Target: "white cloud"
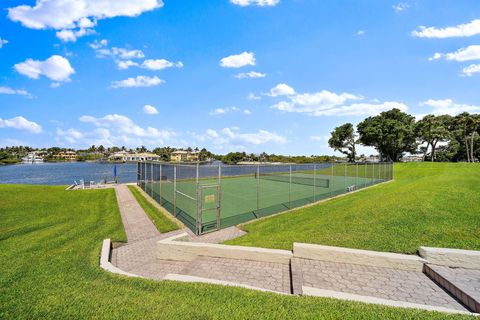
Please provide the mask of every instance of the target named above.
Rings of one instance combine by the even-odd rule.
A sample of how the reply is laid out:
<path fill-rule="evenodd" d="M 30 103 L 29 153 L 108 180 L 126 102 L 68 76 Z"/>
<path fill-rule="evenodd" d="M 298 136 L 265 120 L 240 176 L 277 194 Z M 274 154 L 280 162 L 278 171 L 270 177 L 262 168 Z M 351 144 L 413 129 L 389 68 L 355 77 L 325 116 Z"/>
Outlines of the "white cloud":
<path fill-rule="evenodd" d="M 89 29 L 81 28 L 77 30 L 63 29 L 61 30 L 56 32 L 56 34 L 57 38 L 58 38 L 64 42 L 74 42 L 79 38 L 88 35 L 96 33 L 93 29 Z"/>
<path fill-rule="evenodd" d="M 136 77 L 131 77 L 124 80 L 117 81 L 113 81 L 111 85 L 112 88 L 119 88 L 140 87 L 150 87 L 159 85 L 165 82 L 165 81 L 161 79 L 156 76 L 152 77 L 144 76 L 138 76 Z"/>
<path fill-rule="evenodd" d="M 397 4 L 392 6 L 393 10 L 398 13 L 408 10 L 410 7 L 409 3 L 401 2 Z"/>
<path fill-rule="evenodd" d="M 456 115 L 463 112 L 476 113 L 480 112 L 480 106 L 461 104 L 456 103 L 451 99 L 437 99 L 439 100 L 432 99 L 423 102 L 419 105 L 429 107 L 432 109 L 427 113 L 438 115 L 447 114 L 452 115 Z"/>
<path fill-rule="evenodd" d="M 96 56 L 99 58 L 103 58 L 110 57 L 116 60 L 121 60 L 140 59 L 146 57 L 142 50 L 135 49 L 131 49 L 115 47 L 108 48 L 108 41 L 105 39 L 99 40 L 101 41 L 96 40 L 88 45 L 95 50 Z"/>
<path fill-rule="evenodd" d="M 70 81 L 70 76 L 76 72 L 72 67 L 67 59 L 58 55 L 54 55 L 44 61 L 35 60 L 31 59 L 28 59 L 24 62 L 13 65 L 16 71 L 30 78 L 34 79 L 38 79 L 42 75 L 48 78 L 53 81 L 62 82 Z"/>
<path fill-rule="evenodd" d="M 214 110 L 209 113 L 211 115 L 221 115 L 233 112 L 239 111 L 240 109 L 236 107 L 228 107 L 224 108 L 218 108 Z"/>
<path fill-rule="evenodd" d="M 238 68 L 249 65 L 255 65 L 256 61 L 254 55 L 254 53 L 250 52 L 244 52 L 242 53 L 222 58 L 220 62 L 220 66 L 226 68 Z"/>
<path fill-rule="evenodd" d="M 42 127 L 38 124 L 32 121 L 27 120 L 27 119 L 22 116 L 18 116 L 13 118 L 4 120 L 0 118 L 0 128 L 12 128 L 25 131 L 32 133 L 37 134 L 42 132 Z"/>
<path fill-rule="evenodd" d="M 253 113 L 249 110 L 247 109 L 246 109 L 243 111 L 243 113 L 249 115 Z"/>
<path fill-rule="evenodd" d="M 239 79 L 252 78 L 262 78 L 267 76 L 265 75 L 267 74 L 254 71 L 249 71 L 251 72 L 244 73 L 240 73 L 236 75 L 234 76 Z"/>
<path fill-rule="evenodd" d="M 230 128 L 224 128 L 219 131 L 212 129 L 208 129 L 205 133 L 199 134 L 193 133 L 194 140 L 195 139 L 202 142 L 208 141 L 218 147 L 229 147 L 232 149 L 239 149 L 244 144 L 259 145 L 269 143 L 284 144 L 288 141 L 285 137 L 269 131 L 261 129 L 256 132 L 248 133 L 243 133 L 239 132 L 239 128 L 232 127 Z"/>
<path fill-rule="evenodd" d="M 8 42 L 10 42 L 5 39 L 2 39 L 0 36 L 0 48 L 4 47 L 2 46 L 8 43 Z"/>
<path fill-rule="evenodd" d="M 314 141 L 328 141 L 330 137 L 328 136 L 310 136 L 310 139 Z"/>
<path fill-rule="evenodd" d="M 21 89 L 14 89 L 9 87 L 1 86 L 0 87 L 0 94 L 18 95 L 29 96 L 31 95 L 25 90 Z"/>
<path fill-rule="evenodd" d="M 97 127 L 93 131 L 83 132 L 73 129 L 76 133 L 77 131 L 81 134 L 70 143 L 75 143 L 85 145 L 94 144 L 139 146 L 143 144 L 152 146 L 166 143 L 178 135 L 173 130 L 167 129 L 160 130 L 153 127 L 141 127 L 128 117 L 116 114 L 109 114 L 99 118 L 86 115 L 80 117 L 79 120 L 84 123 L 90 123 Z"/>
<path fill-rule="evenodd" d="M 472 64 L 464 68 L 463 69 L 462 71 L 463 75 L 470 76 L 471 76 L 476 73 L 480 73 L 480 64 Z"/>
<path fill-rule="evenodd" d="M 248 100 L 259 100 L 262 98 L 259 96 L 257 96 L 253 93 L 249 93 L 247 97 Z"/>
<path fill-rule="evenodd" d="M 132 66 L 136 66 L 140 65 L 138 63 L 131 60 L 118 60 L 120 61 L 116 61 L 117 67 L 118 69 L 123 70 L 127 69 Z"/>
<path fill-rule="evenodd" d="M 293 88 L 286 84 L 282 83 L 280 83 L 270 90 L 270 93 L 267 95 L 274 97 L 288 95 L 293 95 L 295 94 L 295 90 Z"/>
<path fill-rule="evenodd" d="M 416 30 L 412 32 L 412 36 L 416 37 L 429 38 L 438 38 L 461 37 L 468 37 L 480 34 L 480 19 L 476 19 L 471 21 L 471 22 L 450 27 L 442 28 L 431 27 L 421 26 Z"/>
<path fill-rule="evenodd" d="M 480 60 L 480 45 L 472 45 L 465 48 L 462 48 L 454 52 L 443 54 L 445 53 L 435 53 L 435 55 L 428 60 L 436 60 L 444 58 L 444 59 L 452 61 L 457 61 L 464 62 L 462 61 Z"/>
<path fill-rule="evenodd" d="M 134 17 L 146 12 L 159 8 L 163 6 L 162 0 L 139 0 L 133 1 L 121 0 L 36 0 L 34 6 L 26 5 L 22 5 L 8 9 L 8 17 L 13 21 L 20 22 L 23 26 L 33 29 L 49 29 L 60 30 L 56 36 L 65 41 L 75 41 L 77 38 L 94 32 L 91 28 L 96 26 L 98 20 L 117 17 L 118 16 Z"/>
<path fill-rule="evenodd" d="M 62 130 L 62 129 L 57 128 L 56 133 L 57 136 L 61 136 L 63 139 L 72 144 L 81 139 L 84 138 L 84 134 L 81 132 L 75 129 Z"/>
<path fill-rule="evenodd" d="M 143 112 L 146 114 L 151 115 L 155 115 L 159 113 L 157 109 L 154 106 L 150 105 L 145 105 L 143 108 Z"/>
<path fill-rule="evenodd" d="M 356 35 L 359 36 L 361 36 L 365 34 L 365 31 L 364 30 L 361 30 L 357 31 Z"/>
<path fill-rule="evenodd" d="M 355 95 L 348 93 L 343 93 L 339 94 L 325 90 L 319 92 L 298 94 L 288 96 L 286 100 L 279 102 L 271 107 L 280 111 L 289 112 L 302 113 L 313 116 L 356 116 L 375 115 L 381 112 L 395 108 L 405 111 L 408 109 L 405 104 L 397 102 L 377 102 L 373 103 L 361 102 L 354 102 L 365 99 L 361 96 Z"/>
<path fill-rule="evenodd" d="M 266 6 L 273 6 L 277 5 L 280 1 L 281 0 L 230 0 L 231 3 L 237 5 L 242 6 L 242 7 L 254 5 L 263 7 Z"/>
<path fill-rule="evenodd" d="M 168 68 L 176 67 L 177 68 L 181 68 L 184 66 L 182 62 L 171 62 L 165 59 L 148 59 L 143 62 L 141 66 L 146 69 L 153 70 L 162 70 Z"/>

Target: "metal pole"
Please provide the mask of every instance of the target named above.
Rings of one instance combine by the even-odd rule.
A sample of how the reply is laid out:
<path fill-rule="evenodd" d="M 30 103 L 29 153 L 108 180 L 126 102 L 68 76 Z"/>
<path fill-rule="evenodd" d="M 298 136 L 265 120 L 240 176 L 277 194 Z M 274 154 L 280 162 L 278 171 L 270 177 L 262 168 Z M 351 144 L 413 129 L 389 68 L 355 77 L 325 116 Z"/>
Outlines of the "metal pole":
<path fill-rule="evenodd" d="M 160 174 L 159 181 L 159 198 L 160 196 L 159 202 L 161 206 L 162 204 L 162 169 L 163 165 L 161 163 L 159 166 L 159 176 Z"/>
<path fill-rule="evenodd" d="M 367 169 L 368 165 L 366 161 L 364 165 L 365 167 L 364 179 L 364 187 L 368 186 L 367 185 Z"/>
<path fill-rule="evenodd" d="M 292 168 L 290 164 L 289 169 L 289 209 L 291 209 L 291 192 L 292 176 Z"/>
<path fill-rule="evenodd" d="M 199 224 L 199 164 L 197 164 L 196 167 L 196 234 L 199 235 L 199 233 L 201 230 Z"/>
<path fill-rule="evenodd" d="M 344 192 L 348 191 L 347 190 L 347 163 L 345 163 L 344 166 Z"/>
<path fill-rule="evenodd" d="M 359 187 L 358 186 L 358 163 L 356 163 L 356 175 L 355 184 L 355 188 Z"/>
<path fill-rule="evenodd" d="M 221 172 L 222 174 L 221 168 L 221 164 L 219 164 L 218 171 L 218 187 L 217 192 L 218 196 L 217 211 L 217 229 L 220 229 L 221 222 L 220 218 L 221 220 Z"/>
<path fill-rule="evenodd" d="M 256 177 L 257 181 L 256 182 L 257 188 L 256 192 L 257 190 L 257 210 L 259 210 L 259 188 L 260 174 L 259 165 L 257 165 L 257 172 Z"/>
<path fill-rule="evenodd" d="M 154 198 L 154 179 L 153 170 L 154 166 L 153 165 L 153 161 L 151 164 L 151 197 Z"/>
<path fill-rule="evenodd" d="M 176 176 L 176 164 L 174 167 L 174 195 L 173 193 L 174 199 L 173 198 L 174 202 L 174 209 L 173 207 L 174 213 L 175 218 L 176 216 L 176 192 L 177 194 L 176 185 L 177 181 Z"/>
<path fill-rule="evenodd" d="M 375 179 L 374 168 L 375 162 L 372 162 L 372 185 L 376 182 L 374 181 Z"/>
<path fill-rule="evenodd" d="M 331 171 L 330 184 L 329 182 L 330 190 L 330 195 L 332 198 L 333 194 L 333 182 L 334 184 L 333 175 L 334 173 L 333 172 L 334 168 L 333 170 L 333 163 L 330 163 Z"/>
<path fill-rule="evenodd" d="M 313 177 L 313 202 L 316 202 L 316 164 L 314 164 Z"/>
<path fill-rule="evenodd" d="M 137 186 L 139 185 L 140 181 L 140 167 L 138 161 L 137 163 Z"/>
<path fill-rule="evenodd" d="M 145 161 L 144 166 L 144 190 L 146 193 L 147 187 L 147 164 Z"/>

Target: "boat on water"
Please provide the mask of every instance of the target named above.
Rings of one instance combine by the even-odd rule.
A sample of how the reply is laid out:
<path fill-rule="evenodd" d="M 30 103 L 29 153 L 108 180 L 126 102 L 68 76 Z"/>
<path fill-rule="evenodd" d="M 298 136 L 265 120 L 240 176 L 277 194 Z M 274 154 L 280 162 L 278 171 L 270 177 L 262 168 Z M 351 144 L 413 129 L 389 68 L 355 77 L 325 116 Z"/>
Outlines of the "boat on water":
<path fill-rule="evenodd" d="M 35 153 L 29 153 L 28 155 L 23 158 L 22 159 L 22 163 L 28 163 L 32 164 L 39 163 L 43 163 L 44 161 L 43 157 L 39 156 Z"/>

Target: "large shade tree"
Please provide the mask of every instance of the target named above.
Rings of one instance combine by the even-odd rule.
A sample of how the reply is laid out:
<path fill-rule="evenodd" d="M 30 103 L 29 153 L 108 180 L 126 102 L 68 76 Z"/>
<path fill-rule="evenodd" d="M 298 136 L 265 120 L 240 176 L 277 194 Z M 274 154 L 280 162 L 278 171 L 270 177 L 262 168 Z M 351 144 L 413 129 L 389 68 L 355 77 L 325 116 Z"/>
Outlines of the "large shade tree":
<path fill-rule="evenodd" d="M 428 115 L 416 123 L 416 133 L 421 143 L 428 143 L 424 151 L 424 159 L 430 146 L 431 150 L 431 161 L 436 161 L 436 155 L 437 143 L 447 141 L 451 136 L 450 132 L 452 124 L 452 117 L 448 115 L 434 116 L 436 115 Z"/>
<path fill-rule="evenodd" d="M 356 140 L 356 136 L 354 128 L 350 122 L 335 128 L 331 133 L 331 137 L 328 141 L 329 146 L 335 150 L 345 154 L 350 162 L 354 162 L 356 154 L 355 146 L 357 141 Z"/>
<path fill-rule="evenodd" d="M 378 114 L 380 115 L 369 117 L 357 125 L 357 129 L 359 134 L 359 142 L 366 146 L 370 146 L 376 148 L 380 155 L 382 160 L 395 161 L 399 161 L 405 152 L 415 152 L 417 148 L 415 129 L 415 118 L 405 113 L 398 109 L 394 109 Z"/>

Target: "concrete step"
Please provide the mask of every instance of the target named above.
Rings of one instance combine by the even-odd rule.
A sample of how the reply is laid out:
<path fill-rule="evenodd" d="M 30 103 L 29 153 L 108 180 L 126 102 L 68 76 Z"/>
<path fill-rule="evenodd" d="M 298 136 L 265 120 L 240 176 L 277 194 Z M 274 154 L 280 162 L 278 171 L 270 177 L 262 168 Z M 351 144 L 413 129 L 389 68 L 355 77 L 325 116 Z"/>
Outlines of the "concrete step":
<path fill-rule="evenodd" d="M 466 306 L 473 312 L 480 313 L 480 270 L 442 266 L 430 264 L 424 264 L 424 273 L 446 291 Z"/>

